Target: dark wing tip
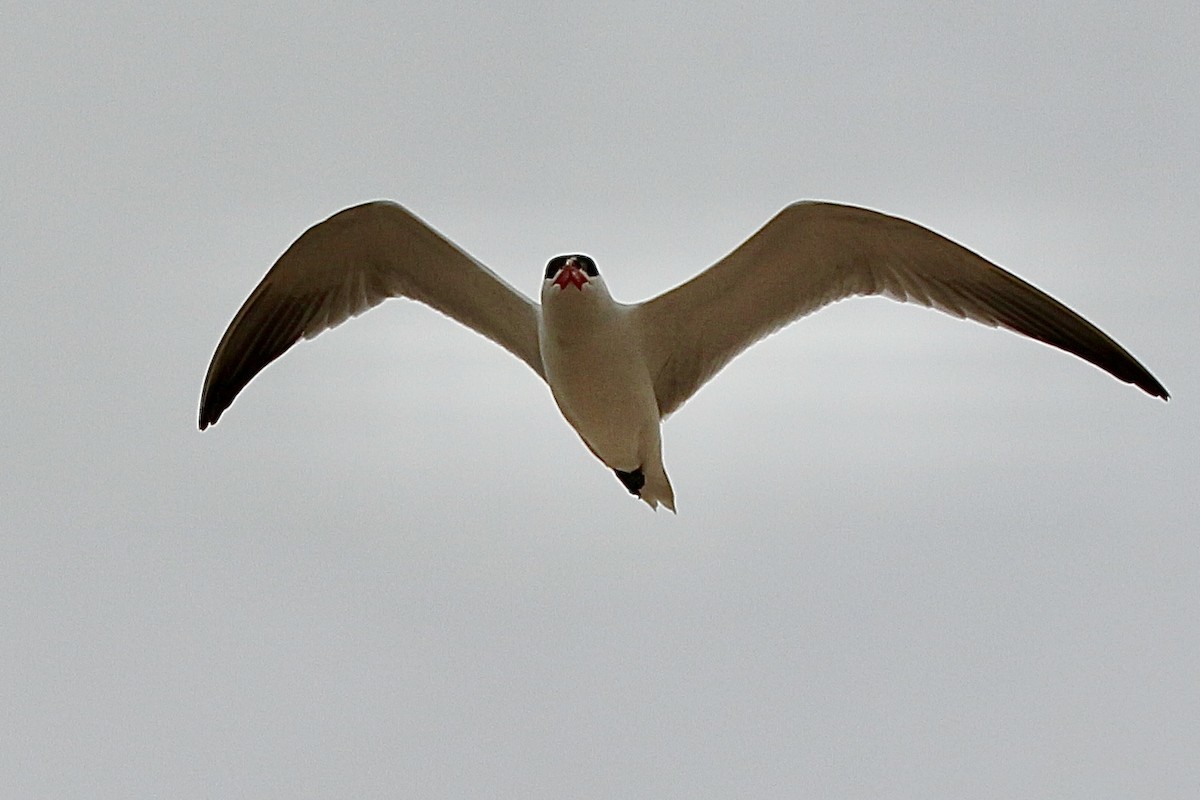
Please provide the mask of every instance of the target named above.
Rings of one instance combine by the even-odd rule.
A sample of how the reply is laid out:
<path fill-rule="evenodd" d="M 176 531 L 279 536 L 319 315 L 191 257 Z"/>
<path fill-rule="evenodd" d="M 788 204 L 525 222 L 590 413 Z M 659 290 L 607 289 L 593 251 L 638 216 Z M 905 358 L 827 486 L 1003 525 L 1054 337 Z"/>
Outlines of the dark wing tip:
<path fill-rule="evenodd" d="M 207 381 L 202 393 L 199 411 L 198 428 L 202 431 L 217 422 L 224 411 L 232 403 L 233 397 L 221 396 L 225 394 Z"/>
<path fill-rule="evenodd" d="M 199 430 L 204 430 L 217 422 L 223 413 L 232 403 L 240 391 L 261 368 L 248 376 L 228 376 L 216 371 L 212 377 L 216 379 L 205 386 L 201 399 L 198 422 Z"/>
<path fill-rule="evenodd" d="M 1002 278 L 1000 282 L 977 281 L 967 289 L 940 283 L 945 294 L 972 296 L 985 304 L 989 321 L 1082 358 L 1119 380 L 1137 387 L 1152 396 L 1169 401 L 1169 392 L 1131 353 L 1089 321 L 1050 295 L 1001 268 L 984 261 L 991 268 L 980 274 Z"/>
<path fill-rule="evenodd" d="M 1132 385 L 1152 396 L 1166 401 L 1170 400 L 1170 394 L 1162 384 L 1131 354 L 1114 341 L 1102 334 L 1101 346 L 1091 345 L 1083 345 L 1077 349 L 1063 348 L 1080 356 L 1122 381 Z"/>
<path fill-rule="evenodd" d="M 200 431 L 215 423 L 247 384 L 262 370 L 300 340 L 318 305 L 312 298 L 305 296 L 290 296 L 266 291 L 261 285 L 247 301 L 237 315 L 214 353 L 202 392 L 198 423 Z"/>
<path fill-rule="evenodd" d="M 213 400 L 209 395 L 205 395 L 202 399 L 199 414 L 198 428 L 202 431 L 216 423 L 225 409 L 230 405 L 231 399 L 225 400 L 219 403 L 213 402 Z"/>
<path fill-rule="evenodd" d="M 1170 394 L 1160 382 L 1147 372 L 1142 380 L 1137 382 L 1137 386 L 1153 396 L 1157 397 L 1165 401 L 1170 401 Z"/>
<path fill-rule="evenodd" d="M 1116 378 L 1140 389 L 1149 395 L 1167 401 L 1170 397 L 1169 392 L 1135 357 L 1110 338 L 1101 334 L 1104 338 L 1097 343 L 1073 342 L 1077 347 L 1065 347 L 1057 342 L 1048 342 L 1082 357 Z"/>

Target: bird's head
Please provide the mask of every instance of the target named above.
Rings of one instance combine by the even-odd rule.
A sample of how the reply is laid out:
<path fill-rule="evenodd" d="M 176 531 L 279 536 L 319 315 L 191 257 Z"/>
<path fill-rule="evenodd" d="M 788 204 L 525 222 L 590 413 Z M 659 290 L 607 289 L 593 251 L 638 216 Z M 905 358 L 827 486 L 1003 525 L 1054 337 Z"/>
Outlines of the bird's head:
<path fill-rule="evenodd" d="M 542 291 L 543 302 L 552 297 L 577 293 L 581 296 L 597 292 L 607 295 L 607 290 L 600 276 L 594 260 L 586 255 L 575 254 L 556 256 L 549 261 L 545 270 Z"/>

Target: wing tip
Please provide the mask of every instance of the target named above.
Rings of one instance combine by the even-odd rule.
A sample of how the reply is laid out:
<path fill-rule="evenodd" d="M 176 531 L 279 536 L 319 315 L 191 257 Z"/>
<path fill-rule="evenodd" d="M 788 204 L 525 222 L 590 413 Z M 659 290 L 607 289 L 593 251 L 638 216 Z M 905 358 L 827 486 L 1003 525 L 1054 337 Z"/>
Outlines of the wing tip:
<path fill-rule="evenodd" d="M 1123 379 L 1127 382 L 1135 386 L 1153 397 L 1159 398 L 1167 403 L 1170 399 L 1170 394 L 1166 388 L 1155 378 L 1147 371 L 1143 369 L 1141 374 Z"/>
<path fill-rule="evenodd" d="M 198 419 L 198 426 L 200 431 L 205 431 L 210 425 L 215 425 L 221 416 L 224 410 L 228 407 L 229 403 L 217 403 L 211 402 L 210 398 L 206 396 L 201 401 Z"/>
<path fill-rule="evenodd" d="M 1129 356 L 1128 360 L 1133 363 L 1122 375 L 1115 370 L 1108 370 L 1113 374 L 1126 382 L 1135 386 L 1153 397 L 1159 398 L 1165 402 L 1170 400 L 1170 392 L 1144 366 Z"/>

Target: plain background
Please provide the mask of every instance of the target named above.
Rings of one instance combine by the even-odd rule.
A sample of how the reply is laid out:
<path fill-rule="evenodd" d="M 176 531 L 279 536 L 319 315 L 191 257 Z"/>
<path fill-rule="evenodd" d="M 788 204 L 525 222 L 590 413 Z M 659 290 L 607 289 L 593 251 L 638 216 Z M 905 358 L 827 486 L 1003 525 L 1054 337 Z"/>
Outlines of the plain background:
<path fill-rule="evenodd" d="M 1195 797 L 1200 795 L 1200 571 L 1197 410 L 1200 15 L 1194 3 L 1100 4 L 1091 1 L 980 7 L 954 3 L 474 4 L 8 3 L 2 14 L 0 426 L 0 794 L 12 798 L 629 797 Z M 547 258 L 563 251 L 592 254 L 619 300 L 648 298 L 714 262 L 790 201 L 811 197 L 863 204 L 932 226 L 1055 294 L 1130 348 L 1175 395 L 1166 405 L 1069 356 L 1018 337 L 881 299 L 848 301 L 804 320 L 738 359 L 664 426 L 665 454 L 681 513 L 650 513 L 586 452 L 534 375 L 504 351 L 424 308 L 398 300 L 291 352 L 254 381 L 213 430 L 196 431 L 197 398 L 211 352 L 246 293 L 301 230 L 345 206 L 380 196 L 397 199 L 523 290 L 535 293 Z"/>

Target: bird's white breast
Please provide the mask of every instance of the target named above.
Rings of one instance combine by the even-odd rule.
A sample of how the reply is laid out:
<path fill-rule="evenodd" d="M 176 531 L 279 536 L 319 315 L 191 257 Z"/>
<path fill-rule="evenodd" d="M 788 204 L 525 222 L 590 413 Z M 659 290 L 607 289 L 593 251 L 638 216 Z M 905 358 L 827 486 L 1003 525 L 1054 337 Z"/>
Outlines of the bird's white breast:
<path fill-rule="evenodd" d="M 659 458 L 659 419 L 652 384 L 628 323 L 628 308 L 613 302 L 606 291 L 594 291 L 591 284 L 585 290 L 552 288 L 544 297 L 543 312 L 539 328 L 539 339 L 546 378 L 559 408 L 591 450 L 610 467 L 626 471 L 637 469 L 648 460 Z"/>

